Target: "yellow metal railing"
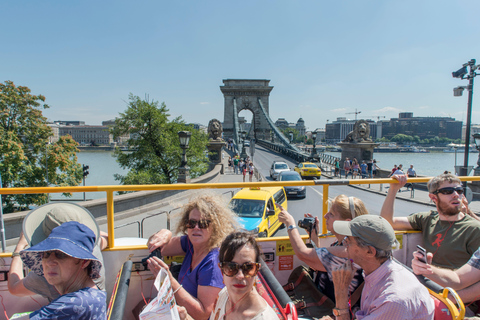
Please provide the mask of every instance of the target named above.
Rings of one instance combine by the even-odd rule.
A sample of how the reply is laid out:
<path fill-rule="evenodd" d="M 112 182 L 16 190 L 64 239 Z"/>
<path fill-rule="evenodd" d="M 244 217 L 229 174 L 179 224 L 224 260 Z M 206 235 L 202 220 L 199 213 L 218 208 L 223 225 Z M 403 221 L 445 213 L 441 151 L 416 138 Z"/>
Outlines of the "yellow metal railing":
<path fill-rule="evenodd" d="M 394 178 L 380 178 L 378 179 L 350 179 L 330 180 L 330 179 L 306 181 L 268 181 L 256 182 L 234 183 L 206 183 L 182 184 L 133 185 L 99 186 L 56 187 L 4 188 L 0 188 L 0 194 L 30 194 L 47 193 L 106 192 L 107 209 L 108 248 L 105 250 L 123 250 L 142 249 L 147 246 L 119 246 L 115 247 L 114 232 L 114 192 L 123 191 L 142 191 L 165 190 L 217 189 L 253 187 L 288 186 L 323 186 L 323 216 L 328 210 L 328 195 L 330 186 L 346 185 L 385 184 L 397 182 Z M 424 183 L 429 181 L 431 177 L 424 177 L 420 178 L 408 178 L 409 183 Z M 463 181 L 480 181 L 480 176 L 458 177 Z M 12 253 L 0 253 L 0 257 L 9 257 Z M 324 222 L 322 233 L 327 233 L 326 225 Z"/>

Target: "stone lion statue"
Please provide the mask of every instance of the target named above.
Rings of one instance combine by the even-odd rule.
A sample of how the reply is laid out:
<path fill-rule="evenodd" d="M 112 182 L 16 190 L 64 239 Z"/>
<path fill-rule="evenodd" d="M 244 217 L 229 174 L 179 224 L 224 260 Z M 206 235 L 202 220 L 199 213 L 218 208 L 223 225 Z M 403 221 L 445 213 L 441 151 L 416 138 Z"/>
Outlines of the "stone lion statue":
<path fill-rule="evenodd" d="M 220 121 L 216 119 L 213 119 L 209 121 L 208 127 L 208 131 L 209 139 L 211 140 L 222 141 L 223 139 L 221 137 L 223 131 L 223 127 Z"/>
<path fill-rule="evenodd" d="M 353 130 L 346 137 L 343 141 L 344 142 L 356 143 L 361 142 L 371 142 L 370 135 L 370 128 L 368 122 L 364 120 L 358 120 L 355 124 Z"/>

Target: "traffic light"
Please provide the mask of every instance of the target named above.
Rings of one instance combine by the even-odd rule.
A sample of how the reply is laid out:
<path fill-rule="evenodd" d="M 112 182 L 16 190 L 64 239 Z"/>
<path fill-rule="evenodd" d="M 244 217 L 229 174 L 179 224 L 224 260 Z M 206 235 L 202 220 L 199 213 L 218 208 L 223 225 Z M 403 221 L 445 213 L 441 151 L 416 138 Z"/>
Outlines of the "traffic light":
<path fill-rule="evenodd" d="M 89 170 L 89 166 L 87 165 L 83 165 L 83 177 L 86 177 L 89 173 L 88 168 Z"/>

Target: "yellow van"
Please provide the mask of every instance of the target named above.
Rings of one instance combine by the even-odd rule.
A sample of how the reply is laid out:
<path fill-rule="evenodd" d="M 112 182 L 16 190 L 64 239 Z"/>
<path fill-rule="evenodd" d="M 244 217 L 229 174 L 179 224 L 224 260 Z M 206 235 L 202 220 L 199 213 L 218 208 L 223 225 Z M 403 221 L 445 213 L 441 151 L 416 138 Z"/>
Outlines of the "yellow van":
<path fill-rule="evenodd" d="M 280 204 L 287 210 L 287 200 L 285 191 L 283 187 L 254 187 L 242 189 L 234 195 L 229 204 L 230 208 L 238 215 L 239 222 L 243 225 L 246 230 L 257 232 L 260 237 L 267 237 L 271 236 L 280 228 L 285 227 L 278 219 L 278 215 L 280 211 L 275 204 Z"/>

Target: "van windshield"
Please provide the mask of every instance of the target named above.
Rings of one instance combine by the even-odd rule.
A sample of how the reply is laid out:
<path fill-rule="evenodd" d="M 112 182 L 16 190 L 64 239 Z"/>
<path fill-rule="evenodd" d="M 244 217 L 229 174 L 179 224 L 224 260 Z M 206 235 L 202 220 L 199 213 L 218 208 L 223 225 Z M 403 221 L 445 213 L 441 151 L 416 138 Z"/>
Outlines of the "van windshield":
<path fill-rule="evenodd" d="M 229 205 L 230 209 L 235 212 L 238 216 L 248 218 L 260 218 L 263 216 L 265 205 L 265 201 L 261 200 L 237 199 L 232 199 Z"/>

